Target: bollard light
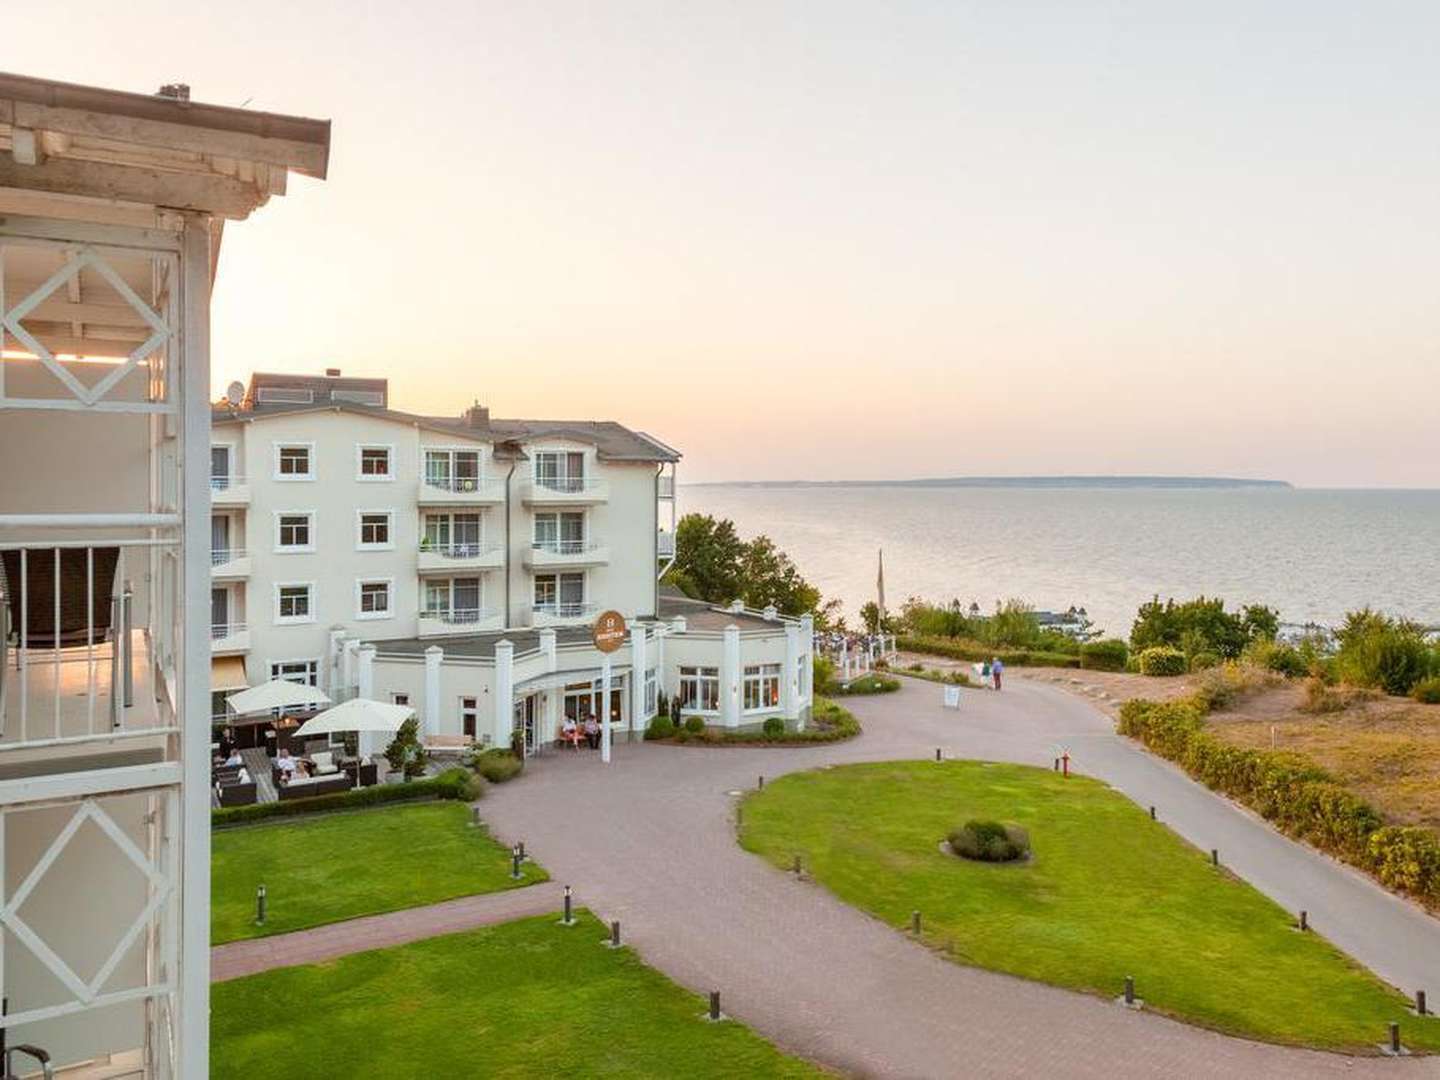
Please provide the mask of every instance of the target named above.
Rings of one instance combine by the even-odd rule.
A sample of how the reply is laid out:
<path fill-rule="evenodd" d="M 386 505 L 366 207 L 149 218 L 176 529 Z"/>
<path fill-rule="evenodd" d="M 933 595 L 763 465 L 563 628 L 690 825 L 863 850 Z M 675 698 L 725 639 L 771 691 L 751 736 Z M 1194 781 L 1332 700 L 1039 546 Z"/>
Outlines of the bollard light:
<path fill-rule="evenodd" d="M 1219 868 L 1218 849 L 1212 849 L 1211 853 L 1212 857 L 1212 866 Z"/>
<path fill-rule="evenodd" d="M 1418 989 L 1415 993 L 1415 1007 L 1417 1015 L 1424 1016 L 1428 1014 L 1426 998 L 1426 992 Z"/>
<path fill-rule="evenodd" d="M 616 920 L 611 922 L 610 927 L 610 938 L 609 943 L 612 948 L 619 948 L 621 943 L 620 921 Z"/>
<path fill-rule="evenodd" d="M 913 933 L 918 936 L 921 932 L 921 914 L 919 910 L 913 910 L 911 918 L 911 928 Z"/>
<path fill-rule="evenodd" d="M 942 749 L 937 747 L 935 751 L 935 762 L 942 762 Z"/>
<path fill-rule="evenodd" d="M 256 925 L 264 925 L 267 914 L 267 893 L 266 888 L 262 883 L 257 887 L 256 900 Z"/>
<path fill-rule="evenodd" d="M 794 854 L 793 865 L 793 871 L 798 877 L 802 872 L 802 862 L 800 854 Z"/>
<path fill-rule="evenodd" d="M 720 1018 L 720 991 L 711 991 L 709 997 L 709 1012 L 708 1016 L 711 1021 L 718 1021 Z"/>
<path fill-rule="evenodd" d="M 518 880 L 522 877 L 520 868 L 521 860 L 520 850 L 518 845 L 512 849 L 512 860 L 511 879 Z"/>
<path fill-rule="evenodd" d="M 1135 1001 L 1134 984 L 1134 980 L 1132 976 L 1126 976 L 1124 983 L 1124 998 L 1126 1006 L 1133 1006 Z"/>
<path fill-rule="evenodd" d="M 763 790 L 764 786 L 764 778 L 763 774 L 758 777 L 757 789 Z"/>
<path fill-rule="evenodd" d="M 471 827 L 479 827 L 481 823 L 480 810 L 479 806 L 472 806 L 472 816 Z"/>
<path fill-rule="evenodd" d="M 1152 805 L 1149 808 L 1149 815 L 1152 820 L 1156 820 L 1156 807 Z"/>
<path fill-rule="evenodd" d="M 1053 767 L 1053 771 L 1059 772 L 1060 768 L 1060 760 L 1058 757 L 1054 759 Z"/>
<path fill-rule="evenodd" d="M 573 924 L 572 909 L 572 891 L 570 886 L 566 885 L 564 888 L 563 899 L 563 923 L 568 926 Z"/>
<path fill-rule="evenodd" d="M 1389 1023 L 1389 1047 L 1390 1053 L 1397 1056 L 1401 1053 L 1400 1028 L 1398 1023 L 1393 1021 Z"/>
<path fill-rule="evenodd" d="M 1302 909 L 1299 914 L 1299 928 L 1302 933 L 1308 930 L 1308 912 Z"/>

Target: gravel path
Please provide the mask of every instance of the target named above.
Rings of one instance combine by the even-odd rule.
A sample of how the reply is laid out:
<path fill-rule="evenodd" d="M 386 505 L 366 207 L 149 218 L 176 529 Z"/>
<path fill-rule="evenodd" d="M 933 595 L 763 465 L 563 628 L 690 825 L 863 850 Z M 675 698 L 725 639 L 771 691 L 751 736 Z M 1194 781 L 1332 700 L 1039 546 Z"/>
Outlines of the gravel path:
<path fill-rule="evenodd" d="M 1112 734 L 1110 721 L 1085 702 L 1053 687 L 1012 677 L 1003 693 L 965 690 L 960 713 L 940 708 L 941 687 L 907 679 L 901 693 L 846 701 L 866 725 L 865 735 L 846 744 L 798 749 L 620 745 L 608 770 L 594 754 L 554 755 L 534 763 L 521 782 L 492 788 L 484 806 L 493 831 L 506 841 L 521 839 L 558 882 L 574 885 L 576 902 L 621 923 L 625 938 L 650 963 L 697 992 L 720 989 L 723 1009 L 790 1050 L 859 1076 L 928 1077 L 1332 1077 L 1440 1077 L 1440 1059 L 1360 1059 L 1268 1046 L 1215 1034 L 1082 995 L 955 964 L 805 882 L 743 852 L 734 840 L 732 792 L 755 785 L 757 778 L 830 763 L 928 757 L 940 746 L 948 755 L 1050 765 L 1056 746 L 1068 746 L 1080 770 L 1102 777 L 1144 805 L 1158 804 L 1161 817 L 1201 848 L 1220 847 L 1223 861 L 1288 907 L 1306 907 L 1316 927 L 1408 990 L 1412 971 L 1440 971 L 1429 958 L 1440 945 L 1440 925 L 1343 868 L 1273 833 L 1268 827 Z"/>

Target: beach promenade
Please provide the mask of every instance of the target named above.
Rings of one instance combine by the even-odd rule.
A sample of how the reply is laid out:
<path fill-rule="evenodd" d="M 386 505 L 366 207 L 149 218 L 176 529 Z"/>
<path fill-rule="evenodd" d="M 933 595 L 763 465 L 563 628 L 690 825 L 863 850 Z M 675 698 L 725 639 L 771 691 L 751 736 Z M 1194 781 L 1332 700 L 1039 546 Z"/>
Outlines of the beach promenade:
<path fill-rule="evenodd" d="M 825 889 L 776 869 L 741 850 L 734 839 L 734 793 L 755 786 L 758 778 L 827 764 L 925 757 L 973 757 L 1049 766 L 1057 747 L 1067 747 L 1078 770 L 1103 778 L 1143 805 L 1156 804 L 1161 818 L 1202 849 L 1220 848 L 1223 862 L 1291 910 L 1304 907 L 1318 930 L 1409 993 L 1440 968 L 1440 924 L 1334 862 L 1276 835 L 1269 827 L 1113 734 L 1111 721 L 1086 702 L 1052 686 L 1015 677 L 1004 692 L 965 691 L 960 712 L 941 708 L 941 687 L 907 679 L 900 693 L 846 701 L 866 727 L 862 737 L 844 744 L 788 749 L 624 745 L 607 769 L 595 755 L 555 755 L 534 763 L 521 782 L 491 789 L 484 812 L 499 839 L 522 840 L 559 882 L 574 885 L 576 902 L 622 924 L 624 937 L 650 963 L 695 991 L 721 990 L 724 1010 L 787 1048 L 856 1075 L 904 1077 L 979 1076 L 1440 1077 L 1440 1059 L 1360 1059 L 1246 1042 L 1112 1005 L 1104 1000 L 955 964 L 831 896 Z"/>

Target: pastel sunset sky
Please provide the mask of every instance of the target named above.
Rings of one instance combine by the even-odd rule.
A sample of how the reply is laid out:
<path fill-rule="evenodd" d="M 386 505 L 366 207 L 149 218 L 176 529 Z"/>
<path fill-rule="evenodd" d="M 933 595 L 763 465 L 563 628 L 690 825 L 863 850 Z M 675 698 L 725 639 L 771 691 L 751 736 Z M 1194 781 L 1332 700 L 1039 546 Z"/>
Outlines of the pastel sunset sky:
<path fill-rule="evenodd" d="M 1440 82 L 1435 78 L 1440 6 L 1430 3 L 1263 2 L 587 3 L 131 0 L 7 4 L 0 69 L 138 91 L 186 80 L 199 100 L 333 119 L 331 179 L 303 181 L 226 236 L 215 306 L 215 389 L 256 369 L 388 375 L 397 407 L 454 414 L 476 397 L 501 415 L 613 418 L 653 433 L 685 452 L 682 479 L 879 478 L 985 473 L 1199 473 L 1279 477 L 1305 484 L 1435 486 L 1440 388 Z"/>

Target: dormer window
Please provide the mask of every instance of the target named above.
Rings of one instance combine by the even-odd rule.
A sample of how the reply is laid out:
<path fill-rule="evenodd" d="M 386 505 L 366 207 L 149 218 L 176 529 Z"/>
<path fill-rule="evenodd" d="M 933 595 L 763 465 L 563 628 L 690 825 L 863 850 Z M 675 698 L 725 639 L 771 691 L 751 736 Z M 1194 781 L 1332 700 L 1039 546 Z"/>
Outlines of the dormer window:
<path fill-rule="evenodd" d="M 583 491 L 585 484 L 585 453 L 578 451 L 564 451 L 542 450 L 534 453 L 534 477 L 536 485 L 556 491 Z"/>

